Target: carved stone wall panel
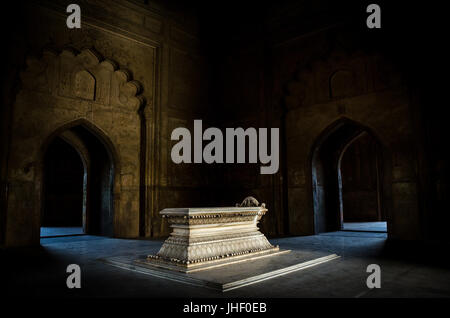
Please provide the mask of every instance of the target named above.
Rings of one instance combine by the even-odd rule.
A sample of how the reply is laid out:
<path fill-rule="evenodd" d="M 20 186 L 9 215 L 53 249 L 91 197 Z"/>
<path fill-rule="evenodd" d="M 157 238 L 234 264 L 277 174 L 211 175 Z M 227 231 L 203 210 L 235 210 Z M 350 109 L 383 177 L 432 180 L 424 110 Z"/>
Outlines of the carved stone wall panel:
<path fill-rule="evenodd" d="M 74 74 L 68 74 L 66 67 L 66 59 L 70 65 L 70 61 L 76 57 L 78 68 L 75 73 L 81 69 L 85 69 L 95 77 L 97 90 L 102 90 L 94 94 L 100 96 L 99 103 L 108 104 L 108 98 L 105 91 L 108 86 L 108 80 L 99 79 L 98 70 L 105 68 L 114 72 L 121 69 L 134 70 L 129 80 L 138 80 L 146 90 L 141 92 L 146 101 L 153 100 L 154 88 L 157 44 L 150 44 L 152 41 L 144 42 L 135 40 L 131 37 L 112 32 L 108 32 L 102 27 L 98 27 L 93 24 L 85 24 L 81 29 L 70 33 L 70 39 L 66 28 L 61 28 L 60 25 L 66 21 L 52 10 L 46 10 L 34 5 L 27 13 L 26 18 L 30 25 L 35 25 L 29 36 L 30 46 L 38 49 L 44 47 L 60 49 L 69 46 L 75 50 L 70 49 L 64 50 L 58 59 L 58 82 L 63 82 L 63 87 L 58 88 L 58 96 L 76 98 L 76 94 L 65 88 L 72 85 L 70 76 L 74 77 Z M 92 8 L 105 8 L 110 11 L 112 6 L 123 6 L 117 3 L 90 1 L 84 4 L 83 15 L 88 16 L 90 12 L 94 16 L 102 17 L 102 12 Z M 135 108 L 140 101 L 125 95 L 127 102 L 119 105 Z M 143 15 L 138 12 L 131 13 L 123 12 L 123 15 Z M 114 61 L 115 66 L 107 65 L 108 61 L 104 57 Z M 95 50 L 84 50 L 84 48 L 95 48 Z M 123 11 L 131 11 L 128 9 L 123 7 Z M 47 23 L 40 23 L 43 19 Z M 48 43 L 51 38 L 51 44 Z"/>
<path fill-rule="evenodd" d="M 96 97 L 95 97 L 97 101 L 98 102 L 105 105 L 109 105 L 110 103 L 111 85 L 111 81 L 112 71 L 108 69 L 103 67 L 99 67 L 96 73 L 97 77 L 96 90 Z"/>
<path fill-rule="evenodd" d="M 94 100 L 95 95 L 96 83 L 94 76 L 87 71 L 83 70 L 76 73 L 75 76 L 74 82 L 75 96 L 84 99 L 90 100 Z"/>
<path fill-rule="evenodd" d="M 51 93 L 51 87 L 54 86 L 61 97 L 76 98 L 93 101 L 106 105 L 109 104 L 127 109 L 135 113 L 146 100 L 142 97 L 138 96 L 142 91 L 142 87 L 141 83 L 133 79 L 130 71 L 123 69 L 114 70 L 118 64 L 111 61 L 105 61 L 101 62 L 103 58 L 94 50 L 90 49 L 86 49 L 79 53 L 74 50 L 69 50 L 65 49 L 60 55 L 56 55 L 54 61 L 38 61 L 35 59 L 29 59 L 29 68 L 20 75 L 24 84 L 27 89 L 48 93 Z M 48 74 L 56 74 L 55 67 L 59 67 L 58 76 L 58 82 L 48 82 Z M 96 73 L 100 80 L 100 85 L 97 85 Z"/>
<path fill-rule="evenodd" d="M 76 57 L 78 63 L 76 64 L 81 64 L 85 66 L 87 68 L 91 68 L 97 66 L 101 62 L 103 58 L 99 53 L 92 49 L 83 49 Z"/>
<path fill-rule="evenodd" d="M 110 97 L 111 105 L 114 106 L 122 106 L 124 99 L 121 100 L 121 95 L 120 88 L 122 84 L 126 82 L 127 75 L 126 75 L 125 71 L 117 71 L 115 72 L 114 72 L 111 78 L 111 86 Z"/>
<path fill-rule="evenodd" d="M 94 50 L 88 49 L 80 51 L 66 49 L 59 54 L 43 54 L 41 59 L 29 58 L 29 66 L 22 73 L 23 88 L 18 95 L 14 106 L 15 116 L 12 131 L 13 139 L 11 145 L 11 180 L 34 182 L 37 186 L 34 194 L 29 194 L 39 200 L 39 189 L 42 182 L 39 163 L 42 157 L 42 148 L 49 136 L 64 126 L 80 120 L 87 121 L 101 131 L 109 138 L 118 156 L 117 176 L 114 183 L 115 199 L 115 207 L 114 216 L 117 222 L 126 225 L 117 228 L 116 235 L 121 236 L 134 237 L 138 236 L 139 226 L 140 140 L 141 121 L 137 111 L 145 100 L 135 96 L 142 92 L 142 85 L 133 79 L 129 71 L 122 70 L 112 61 L 103 61 L 103 57 Z M 110 84 L 113 78 L 117 78 L 117 96 L 111 96 Z M 110 104 L 112 98 L 116 97 L 117 107 Z M 49 74 L 57 74 L 51 81 L 47 80 Z M 129 195 L 121 195 L 122 182 L 124 191 Z M 36 209 L 39 209 L 40 203 L 36 203 Z M 119 173 L 123 173 L 123 179 Z"/>

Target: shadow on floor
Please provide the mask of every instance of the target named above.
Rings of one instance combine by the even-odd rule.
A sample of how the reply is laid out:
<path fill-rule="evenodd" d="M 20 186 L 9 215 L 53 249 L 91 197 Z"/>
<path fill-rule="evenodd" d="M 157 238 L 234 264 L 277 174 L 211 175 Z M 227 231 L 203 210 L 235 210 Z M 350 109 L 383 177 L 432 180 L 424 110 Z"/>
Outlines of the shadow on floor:
<path fill-rule="evenodd" d="M 0 262 L 2 268 L 0 280 L 7 290 L 10 298 L 49 298 L 53 297 L 62 298 L 80 297 L 84 298 L 111 297 L 143 298 L 156 297 L 348 297 L 355 297 L 368 289 L 364 282 L 367 277 L 366 268 L 368 264 L 379 263 L 383 271 L 383 289 L 366 295 L 372 297 L 450 297 L 450 262 L 446 255 L 449 245 L 388 240 L 385 233 L 355 232 L 334 232 L 311 236 L 271 239 L 272 244 L 278 244 L 281 248 L 299 251 L 318 251 L 328 253 L 335 253 L 341 256 L 339 260 L 246 287 L 223 294 L 200 288 L 128 271 L 99 262 L 100 258 L 130 255 L 143 255 L 155 253 L 161 246 L 163 240 L 127 239 L 115 239 L 89 235 L 65 237 L 43 238 L 39 247 L 0 249 Z M 79 264 L 82 270 L 82 289 L 71 290 L 66 287 L 67 274 L 66 269 L 69 264 Z"/>

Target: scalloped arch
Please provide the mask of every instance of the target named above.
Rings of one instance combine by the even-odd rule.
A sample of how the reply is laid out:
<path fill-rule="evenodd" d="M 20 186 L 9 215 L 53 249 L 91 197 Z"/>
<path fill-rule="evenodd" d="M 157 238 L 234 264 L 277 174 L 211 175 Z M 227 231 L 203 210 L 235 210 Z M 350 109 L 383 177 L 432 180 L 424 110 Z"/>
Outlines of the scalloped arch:
<path fill-rule="evenodd" d="M 127 107 L 137 112 L 145 102 L 145 98 L 139 94 L 143 91 L 141 83 L 133 79 L 132 72 L 127 69 L 121 68 L 117 62 L 110 59 L 106 59 L 93 48 L 88 48 L 78 51 L 71 47 L 65 47 L 59 53 L 51 49 L 45 49 L 40 58 L 29 56 L 26 60 L 26 68 L 20 75 L 23 84 L 26 89 L 49 93 L 63 97 L 78 98 L 88 100 L 106 105 L 121 107 Z"/>

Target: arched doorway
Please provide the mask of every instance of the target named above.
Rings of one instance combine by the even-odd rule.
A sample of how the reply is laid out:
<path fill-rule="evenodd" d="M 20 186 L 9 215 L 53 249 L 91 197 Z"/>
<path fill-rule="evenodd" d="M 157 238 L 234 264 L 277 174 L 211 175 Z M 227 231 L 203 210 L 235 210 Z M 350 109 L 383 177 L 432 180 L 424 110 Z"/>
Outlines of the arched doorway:
<path fill-rule="evenodd" d="M 58 136 L 50 144 L 45 154 L 44 161 L 44 186 L 43 205 L 41 219 L 41 237 L 64 235 L 82 234 L 85 232 L 86 192 L 86 167 L 76 149 L 62 138 Z"/>
<path fill-rule="evenodd" d="M 114 196 L 115 158 L 110 145 L 105 138 L 87 123 L 81 122 L 60 129 L 52 135 L 45 149 L 43 160 L 43 180 L 41 208 L 41 234 L 44 226 L 49 234 L 58 235 L 90 234 L 94 235 L 113 236 L 114 232 Z M 53 231 L 47 228 L 52 227 L 60 227 L 60 230 Z"/>
<path fill-rule="evenodd" d="M 352 140 L 344 149 L 341 155 L 338 165 L 338 173 L 340 192 L 341 227 L 343 230 L 370 231 L 386 232 L 386 217 L 384 211 L 381 206 L 381 166 L 380 147 L 378 142 L 371 133 L 365 130 Z"/>
<path fill-rule="evenodd" d="M 342 230 L 349 230 L 386 231 L 386 222 L 383 227 L 375 229 L 376 224 L 371 222 L 385 221 L 385 217 L 382 200 L 382 173 L 381 146 L 377 139 L 368 128 L 348 119 L 343 118 L 325 130 L 318 139 L 313 148 L 312 155 L 312 186 L 315 233 L 319 233 Z M 352 227 L 350 221 L 359 221 L 360 228 Z M 357 151 L 370 151 L 371 152 L 362 154 Z M 359 174 L 356 183 L 353 178 Z"/>

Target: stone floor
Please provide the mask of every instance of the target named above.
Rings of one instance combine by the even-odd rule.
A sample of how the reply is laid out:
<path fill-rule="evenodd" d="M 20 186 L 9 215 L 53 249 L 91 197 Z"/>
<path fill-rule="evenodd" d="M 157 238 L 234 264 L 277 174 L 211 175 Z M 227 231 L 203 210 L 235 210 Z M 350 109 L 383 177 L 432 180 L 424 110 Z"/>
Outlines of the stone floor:
<path fill-rule="evenodd" d="M 318 251 L 338 254 L 342 258 L 307 269 L 224 293 L 171 281 L 119 268 L 100 262 L 99 258 L 139 254 L 157 250 L 161 244 L 162 240 L 137 240 L 115 239 L 87 235 L 67 237 L 45 238 L 41 239 L 41 247 L 0 250 L 0 263 L 4 269 L 0 273 L 0 280 L 11 298 L 36 297 L 50 298 L 55 297 L 179 297 L 393 297 L 450 297 L 450 263 L 442 249 L 449 247 L 406 245 L 386 239 L 386 233 L 346 232 L 334 232 L 312 236 L 279 238 L 269 240 L 274 244 L 278 244 L 281 248 L 299 251 Z M 66 266 L 72 263 L 80 264 L 82 274 L 82 289 L 67 289 L 66 284 Z M 367 266 L 373 263 L 379 264 L 381 268 L 381 288 L 371 290 L 366 287 Z"/>
<path fill-rule="evenodd" d="M 79 235 L 84 233 L 83 228 L 81 227 L 41 227 L 40 232 L 40 236 L 43 237 L 61 236 L 74 235 Z"/>
<path fill-rule="evenodd" d="M 345 222 L 343 225 L 343 230 L 348 231 L 346 230 L 353 231 L 358 231 L 379 232 L 387 232 L 387 222 Z"/>

